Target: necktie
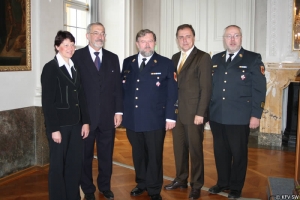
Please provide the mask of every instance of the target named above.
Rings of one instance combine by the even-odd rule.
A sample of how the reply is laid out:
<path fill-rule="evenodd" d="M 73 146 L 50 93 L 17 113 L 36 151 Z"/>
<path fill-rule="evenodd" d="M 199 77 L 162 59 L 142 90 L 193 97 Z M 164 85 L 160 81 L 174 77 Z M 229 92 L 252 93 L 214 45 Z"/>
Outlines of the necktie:
<path fill-rule="evenodd" d="M 184 51 L 182 54 L 182 59 L 177 71 L 178 75 L 179 74 L 183 66 L 186 59 L 186 54 Z"/>
<path fill-rule="evenodd" d="M 229 54 L 229 58 L 228 58 L 226 63 L 229 64 L 231 62 L 232 56 L 235 54 Z"/>
<path fill-rule="evenodd" d="M 145 61 L 148 59 L 144 58 L 141 60 L 143 60 L 140 66 L 140 71 L 142 71 L 143 70 L 145 66 Z"/>
<path fill-rule="evenodd" d="M 99 56 L 99 52 L 94 52 L 94 53 L 96 57 L 94 62 L 97 69 L 99 71 L 101 66 L 101 62 Z"/>
<path fill-rule="evenodd" d="M 71 67 L 72 77 L 73 81 L 74 79 L 75 81 L 76 73 L 74 69 L 74 67 Z"/>

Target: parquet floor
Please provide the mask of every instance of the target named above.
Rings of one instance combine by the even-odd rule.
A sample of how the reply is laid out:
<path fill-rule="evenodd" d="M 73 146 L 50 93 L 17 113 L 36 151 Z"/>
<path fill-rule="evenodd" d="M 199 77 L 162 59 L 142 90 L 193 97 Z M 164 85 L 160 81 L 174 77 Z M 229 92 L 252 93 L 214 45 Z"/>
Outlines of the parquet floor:
<path fill-rule="evenodd" d="M 258 199 L 267 200 L 267 176 L 293 178 L 294 174 L 295 152 L 288 151 L 272 150 L 256 148 L 249 148 L 249 159 L 246 180 L 241 199 Z M 134 173 L 130 145 L 127 139 L 125 131 L 119 129 L 116 134 L 114 154 L 114 164 L 112 180 L 112 191 L 114 192 L 116 200 L 145 200 L 149 199 L 146 193 L 137 197 L 131 197 L 129 194 L 131 190 L 136 184 L 134 178 Z M 21 176 L 10 179 L 0 180 L 0 200 L 48 200 L 47 185 L 47 176 L 48 168 L 47 167 L 36 167 L 31 170 L 27 170 Z M 228 199 L 226 193 L 221 193 L 218 195 L 212 195 L 207 192 L 208 188 L 216 183 L 216 172 L 212 144 L 212 135 L 210 131 L 205 131 L 204 147 L 205 165 L 205 182 L 201 192 L 201 200 L 219 200 Z M 168 184 L 170 180 L 173 180 L 175 173 L 174 159 L 172 141 L 172 135 L 170 131 L 166 135 L 164 149 L 164 175 L 165 177 L 164 184 Z M 162 190 L 161 194 L 164 200 L 171 200 L 188 199 L 190 188 L 183 190 L 168 191 Z M 97 173 L 97 165 L 95 161 L 93 166 L 94 174 L 94 181 Z M 96 191 L 96 199 L 101 200 L 106 199 Z"/>

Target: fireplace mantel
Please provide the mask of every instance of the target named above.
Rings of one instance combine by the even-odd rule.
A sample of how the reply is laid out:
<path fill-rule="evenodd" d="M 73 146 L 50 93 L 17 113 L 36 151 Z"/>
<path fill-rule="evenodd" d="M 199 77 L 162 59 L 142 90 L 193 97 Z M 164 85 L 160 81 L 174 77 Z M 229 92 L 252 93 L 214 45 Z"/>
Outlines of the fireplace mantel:
<path fill-rule="evenodd" d="M 258 135 L 258 144 L 264 145 L 281 146 L 282 144 L 282 116 L 283 94 L 283 89 L 287 87 L 290 83 L 296 81 L 296 77 L 299 73 L 300 69 L 300 63 L 265 63 L 265 74 L 267 82 L 267 89 L 265 105 L 261 120 L 260 128 L 260 132 Z"/>

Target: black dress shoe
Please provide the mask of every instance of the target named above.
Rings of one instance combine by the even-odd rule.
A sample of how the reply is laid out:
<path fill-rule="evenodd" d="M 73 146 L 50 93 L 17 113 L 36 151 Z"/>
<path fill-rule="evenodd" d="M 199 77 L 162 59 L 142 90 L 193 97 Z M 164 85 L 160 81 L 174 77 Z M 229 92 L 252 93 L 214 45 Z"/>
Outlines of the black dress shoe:
<path fill-rule="evenodd" d="M 200 196 L 200 189 L 195 189 L 193 187 L 189 195 L 189 199 L 198 199 Z"/>
<path fill-rule="evenodd" d="M 94 193 L 86 193 L 85 196 L 85 200 L 95 200 L 95 196 Z"/>
<path fill-rule="evenodd" d="M 141 189 L 137 187 L 135 187 L 130 193 L 131 196 L 137 196 L 142 194 L 146 189 Z"/>
<path fill-rule="evenodd" d="M 106 199 L 112 199 L 110 200 L 114 199 L 114 195 L 112 191 L 111 190 L 107 190 L 105 191 L 100 191 L 101 195 L 102 193 Z"/>
<path fill-rule="evenodd" d="M 229 187 L 225 186 L 227 187 L 221 187 L 217 185 L 214 186 L 210 188 L 209 189 L 208 191 L 212 194 L 216 194 L 221 192 L 225 190 L 229 190 Z"/>
<path fill-rule="evenodd" d="M 150 195 L 150 199 L 153 200 L 162 200 L 162 198 L 160 194 L 155 194 L 157 195 Z"/>
<path fill-rule="evenodd" d="M 165 189 L 167 190 L 171 190 L 179 188 L 187 188 L 187 184 L 186 183 L 182 183 L 175 181 L 173 181 L 169 184 L 164 186 Z"/>
<path fill-rule="evenodd" d="M 242 197 L 241 196 L 241 191 L 237 190 L 231 190 L 229 194 L 228 195 L 229 200 L 230 199 L 234 199 Z"/>

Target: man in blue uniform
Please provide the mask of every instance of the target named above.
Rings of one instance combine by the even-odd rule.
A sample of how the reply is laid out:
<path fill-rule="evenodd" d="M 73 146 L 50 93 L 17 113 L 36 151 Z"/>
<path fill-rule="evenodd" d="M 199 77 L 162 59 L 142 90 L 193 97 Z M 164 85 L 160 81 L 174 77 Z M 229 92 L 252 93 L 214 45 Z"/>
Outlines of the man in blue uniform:
<path fill-rule="evenodd" d="M 163 184 L 163 173 L 162 158 L 163 146 L 166 130 L 170 130 L 174 127 L 176 122 L 175 104 L 177 100 L 177 84 L 174 78 L 174 66 L 171 60 L 156 53 L 154 49 L 156 42 L 156 37 L 155 33 L 147 29 L 138 32 L 136 38 L 136 43 L 139 53 L 129 57 L 124 60 L 122 73 L 123 83 L 123 101 L 124 99 L 123 125 L 126 129 L 127 136 L 132 146 L 132 153 L 137 185 L 131 192 L 131 196 L 136 196 L 142 194 L 146 189 L 151 200 L 161 200 L 160 192 Z"/>
<path fill-rule="evenodd" d="M 254 129 L 258 127 L 260 123 L 260 119 L 263 111 L 266 91 L 266 81 L 264 73 L 265 69 L 261 59 L 261 55 L 253 52 L 248 51 L 242 48 L 242 33 L 241 28 L 235 25 L 231 25 L 225 28 L 223 39 L 226 51 L 214 55 L 212 59 L 213 65 L 212 73 L 213 77 L 213 88 L 210 106 L 210 122 L 211 130 L 213 135 L 215 159 L 218 176 L 217 184 L 209 189 L 209 193 L 216 194 L 225 190 L 230 190 L 227 198 L 232 199 L 239 198 L 244 184 L 247 169 L 248 151 L 248 137 L 250 132 L 250 128 Z"/>

